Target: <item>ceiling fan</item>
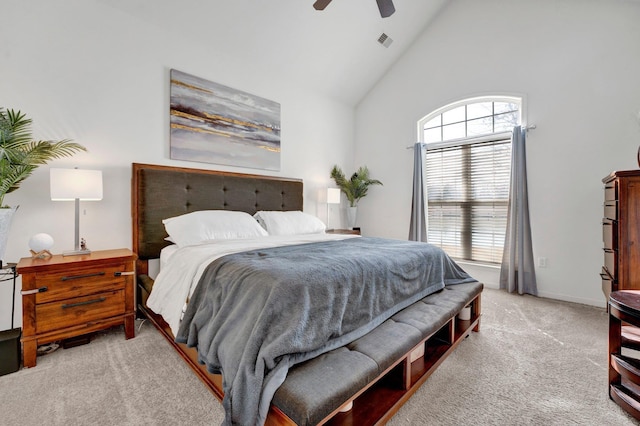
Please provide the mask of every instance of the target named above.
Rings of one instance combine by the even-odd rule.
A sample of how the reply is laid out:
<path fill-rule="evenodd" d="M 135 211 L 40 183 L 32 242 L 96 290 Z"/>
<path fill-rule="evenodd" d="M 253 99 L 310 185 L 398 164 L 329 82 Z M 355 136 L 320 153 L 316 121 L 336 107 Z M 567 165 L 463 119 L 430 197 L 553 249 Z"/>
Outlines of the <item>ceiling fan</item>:
<path fill-rule="evenodd" d="M 382 19 L 391 16 L 395 12 L 395 8 L 393 4 L 393 0 L 376 0 Z M 329 4 L 333 0 L 316 0 L 313 6 L 316 10 L 324 10 Z"/>

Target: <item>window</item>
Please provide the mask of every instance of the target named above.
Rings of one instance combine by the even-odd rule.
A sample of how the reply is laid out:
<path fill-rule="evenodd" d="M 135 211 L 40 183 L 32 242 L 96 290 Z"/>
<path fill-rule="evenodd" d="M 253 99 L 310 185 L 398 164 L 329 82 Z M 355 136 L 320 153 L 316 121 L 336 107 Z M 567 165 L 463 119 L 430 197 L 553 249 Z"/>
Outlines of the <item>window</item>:
<path fill-rule="evenodd" d="M 519 124 L 520 120 L 519 101 L 511 100 L 495 101 L 485 100 L 442 109 L 435 113 L 430 114 L 427 119 L 423 119 L 423 140 L 426 144 L 475 137 L 511 131 L 513 127 Z"/>
<path fill-rule="evenodd" d="M 428 242 L 443 248 L 452 258 L 489 263 L 501 263 L 505 235 L 509 190 L 511 147 L 510 141 L 512 128 L 520 123 L 520 100 L 515 98 L 484 98 L 469 100 L 447 106 L 427 116 L 419 122 L 423 142 L 427 143 L 427 150 L 424 177 L 427 189 L 428 217 Z"/>

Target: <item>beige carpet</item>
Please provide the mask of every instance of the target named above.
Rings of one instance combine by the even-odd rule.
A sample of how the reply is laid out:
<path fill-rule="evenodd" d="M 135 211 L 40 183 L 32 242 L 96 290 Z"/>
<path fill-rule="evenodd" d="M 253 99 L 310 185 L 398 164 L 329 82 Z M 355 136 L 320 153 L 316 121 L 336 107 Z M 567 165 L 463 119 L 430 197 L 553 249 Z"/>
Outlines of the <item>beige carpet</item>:
<path fill-rule="evenodd" d="M 609 399 L 607 393 L 607 316 L 604 309 L 509 294 L 495 290 L 485 290 L 483 297 L 483 315 L 480 333 L 472 333 L 388 424 L 395 425 L 632 425 L 638 424 Z M 121 330 L 116 329 L 100 335 L 87 345 L 57 351 L 38 358 L 38 366 L 0 377 L 0 425 L 218 425 L 223 417 L 221 406 L 150 324 L 138 323 L 137 338 L 126 341 Z"/>

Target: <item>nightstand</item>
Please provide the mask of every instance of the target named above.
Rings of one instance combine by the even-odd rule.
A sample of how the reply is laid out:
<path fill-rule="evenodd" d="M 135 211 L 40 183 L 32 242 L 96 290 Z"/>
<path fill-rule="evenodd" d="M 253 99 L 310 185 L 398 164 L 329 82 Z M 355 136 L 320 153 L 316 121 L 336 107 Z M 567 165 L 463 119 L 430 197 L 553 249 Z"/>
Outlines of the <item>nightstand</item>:
<path fill-rule="evenodd" d="M 360 228 L 356 227 L 357 228 L 349 229 L 329 229 L 325 231 L 326 233 L 331 234 L 347 234 L 360 235 L 361 233 Z"/>
<path fill-rule="evenodd" d="M 135 254 L 129 249 L 116 249 L 114 250 L 94 251 L 89 254 L 68 256 L 56 255 L 46 259 L 22 258 L 17 266 L 17 273 L 22 275 L 22 290 L 23 322 L 22 327 L 23 363 L 24 367 L 32 367 L 36 365 L 36 352 L 39 345 L 85 334 L 118 325 L 124 324 L 125 338 L 129 339 L 135 336 Z"/>

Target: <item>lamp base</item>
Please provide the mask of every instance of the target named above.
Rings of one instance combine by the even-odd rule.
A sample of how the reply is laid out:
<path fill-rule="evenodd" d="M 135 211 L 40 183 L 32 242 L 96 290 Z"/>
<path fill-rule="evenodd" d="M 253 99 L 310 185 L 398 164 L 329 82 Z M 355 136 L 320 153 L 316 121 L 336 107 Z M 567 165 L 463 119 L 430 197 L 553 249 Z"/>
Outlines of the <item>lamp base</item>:
<path fill-rule="evenodd" d="M 85 239 L 83 238 L 80 239 L 78 236 L 78 221 L 76 215 L 76 242 L 74 250 L 62 252 L 63 256 L 84 255 L 92 253 L 87 247 Z"/>
<path fill-rule="evenodd" d="M 87 249 L 78 249 L 80 250 L 76 250 L 66 251 L 61 254 L 64 256 L 83 255 L 90 254 L 91 252 L 91 250 Z"/>
<path fill-rule="evenodd" d="M 37 259 L 42 259 L 50 257 L 52 257 L 52 253 L 48 250 L 45 249 L 38 252 L 31 250 L 30 251 L 32 258 Z"/>

